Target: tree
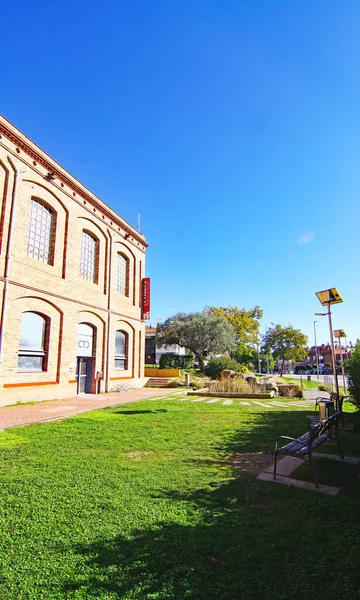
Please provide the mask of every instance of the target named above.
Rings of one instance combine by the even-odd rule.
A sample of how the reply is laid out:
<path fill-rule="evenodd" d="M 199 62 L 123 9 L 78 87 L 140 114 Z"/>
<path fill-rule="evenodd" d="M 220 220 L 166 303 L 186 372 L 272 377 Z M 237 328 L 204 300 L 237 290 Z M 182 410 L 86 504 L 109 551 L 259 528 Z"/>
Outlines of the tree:
<path fill-rule="evenodd" d="M 194 354 L 199 364 L 200 371 L 204 372 L 204 359 L 210 354 L 218 354 L 231 351 L 234 346 L 234 330 L 232 326 L 226 318 L 203 311 L 202 313 L 177 313 L 166 319 L 166 321 L 158 326 L 158 333 L 156 339 L 156 344 L 158 347 L 175 344 L 188 349 Z"/>
<path fill-rule="evenodd" d="M 307 336 L 298 329 L 293 328 L 291 325 L 284 327 L 278 324 L 272 324 L 263 338 L 262 347 L 263 353 L 272 352 L 274 358 L 282 361 L 281 370 L 281 375 L 283 374 L 284 360 L 301 360 L 305 358 L 307 354 L 305 347 L 307 343 Z"/>
<path fill-rule="evenodd" d="M 347 361 L 348 381 L 348 388 L 351 396 L 358 407 L 360 406 L 360 345 L 358 342 L 356 346 L 352 351 L 351 355 Z"/>
<path fill-rule="evenodd" d="M 258 370 L 259 364 L 259 360 L 260 358 L 261 369 L 266 371 L 274 366 L 274 360 L 271 353 L 264 354 L 262 351 L 258 352 L 258 349 L 252 346 L 248 346 L 243 352 L 239 346 L 236 350 L 232 352 L 232 358 L 241 364 L 246 366 L 252 370 Z"/>
<path fill-rule="evenodd" d="M 245 354 L 251 344 L 258 343 L 259 339 L 260 320 L 263 315 L 262 309 L 257 305 L 248 310 L 232 306 L 226 307 L 219 307 L 209 306 L 204 309 L 209 314 L 219 317 L 225 317 L 231 324 L 235 332 L 235 341 L 238 347 L 238 351 Z"/>

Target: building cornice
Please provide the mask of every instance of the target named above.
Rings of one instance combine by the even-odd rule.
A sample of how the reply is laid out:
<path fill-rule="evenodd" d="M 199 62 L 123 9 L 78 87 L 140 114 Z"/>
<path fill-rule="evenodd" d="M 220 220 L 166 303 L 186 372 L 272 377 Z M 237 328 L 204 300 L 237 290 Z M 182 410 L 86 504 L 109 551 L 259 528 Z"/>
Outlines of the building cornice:
<path fill-rule="evenodd" d="M 44 177 L 50 182 L 58 180 L 64 191 L 71 190 L 73 198 L 79 197 L 83 200 L 84 204 L 88 203 L 92 206 L 94 211 L 98 210 L 106 224 L 117 229 L 123 233 L 125 238 L 137 243 L 136 245 L 145 250 L 148 245 L 144 236 L 140 234 L 134 228 L 121 218 L 109 207 L 72 176 L 62 167 L 16 128 L 0 114 L 0 139 L 2 135 L 15 145 L 18 156 L 23 152 L 33 160 L 33 166 L 41 165 L 47 172 L 47 175 L 51 178 Z"/>

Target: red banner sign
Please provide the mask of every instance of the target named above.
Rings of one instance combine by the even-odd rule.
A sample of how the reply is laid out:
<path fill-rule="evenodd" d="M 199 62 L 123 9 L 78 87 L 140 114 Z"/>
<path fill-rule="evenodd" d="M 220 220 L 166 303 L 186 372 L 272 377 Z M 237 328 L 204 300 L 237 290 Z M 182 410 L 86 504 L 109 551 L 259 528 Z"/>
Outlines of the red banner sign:
<path fill-rule="evenodd" d="M 142 319 L 145 320 L 149 320 L 150 318 L 150 278 L 143 278 L 142 283 Z"/>

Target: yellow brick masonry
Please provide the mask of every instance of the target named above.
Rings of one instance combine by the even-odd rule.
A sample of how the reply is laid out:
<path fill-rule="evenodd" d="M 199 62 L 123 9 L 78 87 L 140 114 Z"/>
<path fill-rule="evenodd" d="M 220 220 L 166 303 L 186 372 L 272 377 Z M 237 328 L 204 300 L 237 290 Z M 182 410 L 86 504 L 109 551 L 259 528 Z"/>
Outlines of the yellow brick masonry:
<path fill-rule="evenodd" d="M 5 119 L 0 117 L 0 314 L 3 310 L 6 259 L 11 211 L 13 206 L 13 234 L 8 264 L 7 301 L 4 317 L 2 359 L 0 366 L 0 404 L 16 401 L 38 400 L 64 397 L 76 394 L 75 374 L 77 355 L 77 329 L 79 323 L 88 323 L 96 328 L 96 347 L 92 391 L 96 391 L 95 372 L 102 371 L 105 376 L 108 364 L 109 389 L 123 378 L 135 387 L 144 386 L 144 325 L 141 319 L 141 281 L 145 271 L 145 253 L 147 245 L 145 238 L 88 190 Z M 24 311 L 35 311 L 50 319 L 50 335 L 48 343 L 48 362 L 46 371 L 34 373 L 22 373 L 17 371 L 19 339 L 21 315 Z M 56 230 L 52 264 L 44 264 L 26 255 L 30 208 L 32 198 L 38 199 L 56 212 Z M 99 242 L 98 283 L 91 283 L 80 278 L 81 239 L 83 229 L 95 236 Z M 119 329 L 128 333 L 128 363 L 126 372 L 114 369 L 115 333 Z M 116 291 L 117 252 L 128 258 L 129 296 L 120 296 Z M 109 356 L 106 355 L 109 338 Z"/>

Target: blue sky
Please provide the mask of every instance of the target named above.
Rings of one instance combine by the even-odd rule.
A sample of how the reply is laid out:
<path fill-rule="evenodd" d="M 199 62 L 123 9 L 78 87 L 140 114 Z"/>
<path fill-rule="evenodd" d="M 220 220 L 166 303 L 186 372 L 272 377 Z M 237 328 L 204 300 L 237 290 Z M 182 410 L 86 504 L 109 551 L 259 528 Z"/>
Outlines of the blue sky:
<path fill-rule="evenodd" d="M 1 113 L 133 225 L 141 213 L 141 230 L 148 238 L 147 274 L 152 280 L 152 324 L 177 311 L 200 311 L 205 305 L 250 307 L 259 304 L 264 310 L 262 330 L 272 322 L 299 326 L 313 343 L 314 312 L 322 310 L 314 292 L 336 286 L 346 301 L 333 309 L 334 328 L 345 328 L 351 341 L 360 336 L 358 259 L 359 255 L 360 131 L 360 3 L 356 0 L 293 0 L 287 3 L 274 0 L 108 1 L 97 3 L 63 1 L 13 1 L 2 6 L 1 31 L 2 78 Z M 318 343 L 330 341 L 327 320 L 317 317 Z"/>

